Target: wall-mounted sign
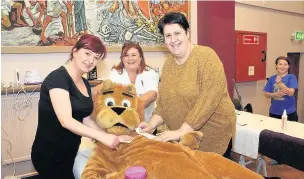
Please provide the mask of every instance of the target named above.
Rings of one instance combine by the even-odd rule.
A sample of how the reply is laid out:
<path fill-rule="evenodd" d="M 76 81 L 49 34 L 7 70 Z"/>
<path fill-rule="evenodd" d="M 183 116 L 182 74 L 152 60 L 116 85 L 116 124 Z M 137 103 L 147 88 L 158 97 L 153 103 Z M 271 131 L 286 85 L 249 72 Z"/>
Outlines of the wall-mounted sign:
<path fill-rule="evenodd" d="M 304 32 L 295 32 L 295 40 L 304 40 Z"/>
<path fill-rule="evenodd" d="M 259 36 L 257 35 L 243 35 L 243 44 L 259 44 Z"/>

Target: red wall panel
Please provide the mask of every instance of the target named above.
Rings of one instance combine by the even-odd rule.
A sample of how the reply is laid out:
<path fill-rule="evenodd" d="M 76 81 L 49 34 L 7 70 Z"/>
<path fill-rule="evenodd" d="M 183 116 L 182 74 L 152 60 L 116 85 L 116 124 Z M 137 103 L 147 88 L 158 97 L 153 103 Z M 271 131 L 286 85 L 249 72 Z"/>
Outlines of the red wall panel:
<path fill-rule="evenodd" d="M 235 62 L 236 64 L 235 55 L 235 51 L 236 47 L 235 42 L 235 1 L 197 1 L 197 21 L 198 27 L 197 31 L 198 35 L 198 44 L 208 46 L 214 49 L 219 56 L 222 61 L 224 65 L 225 70 L 228 84 L 228 88 L 231 98 L 233 95 L 233 79 L 235 75 Z"/>

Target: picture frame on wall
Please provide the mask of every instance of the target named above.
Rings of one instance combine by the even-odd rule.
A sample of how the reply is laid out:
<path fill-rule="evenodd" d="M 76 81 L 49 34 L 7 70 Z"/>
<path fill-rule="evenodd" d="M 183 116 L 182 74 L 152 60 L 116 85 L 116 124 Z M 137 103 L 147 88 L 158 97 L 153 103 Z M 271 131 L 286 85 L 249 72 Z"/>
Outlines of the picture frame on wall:
<path fill-rule="evenodd" d="M 6 0 L 2 0 L 1 9 L 2 17 L 1 40 L 1 47 L 2 53 L 46 53 L 69 52 L 81 35 L 88 33 L 96 35 L 104 42 L 109 52 L 119 52 L 124 42 L 129 41 L 137 42 L 143 47 L 144 51 L 167 51 L 163 44 L 164 40 L 162 35 L 158 31 L 157 25 L 160 18 L 169 12 L 182 12 L 190 21 L 190 2 L 185 0 L 166 0 L 162 1 L 158 0 L 69 0 L 10 1 Z"/>

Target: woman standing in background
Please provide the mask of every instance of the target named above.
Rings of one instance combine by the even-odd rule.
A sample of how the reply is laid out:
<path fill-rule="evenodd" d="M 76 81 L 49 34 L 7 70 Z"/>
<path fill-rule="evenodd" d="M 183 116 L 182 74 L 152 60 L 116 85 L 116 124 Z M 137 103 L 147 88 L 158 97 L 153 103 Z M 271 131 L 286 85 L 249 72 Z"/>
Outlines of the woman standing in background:
<path fill-rule="evenodd" d="M 269 116 L 275 118 L 281 119 L 284 110 L 286 110 L 289 122 L 290 121 L 298 121 L 298 117 L 296 109 L 296 105 L 295 96 L 294 94 L 296 89 L 298 89 L 298 85 L 296 77 L 292 74 L 288 74 L 288 70 L 290 65 L 290 62 L 287 57 L 281 56 L 277 58 L 275 62 L 277 73 L 276 75 L 271 76 L 267 82 L 266 86 L 264 88 L 265 95 L 267 98 L 271 98 L 271 105 L 269 111 Z"/>

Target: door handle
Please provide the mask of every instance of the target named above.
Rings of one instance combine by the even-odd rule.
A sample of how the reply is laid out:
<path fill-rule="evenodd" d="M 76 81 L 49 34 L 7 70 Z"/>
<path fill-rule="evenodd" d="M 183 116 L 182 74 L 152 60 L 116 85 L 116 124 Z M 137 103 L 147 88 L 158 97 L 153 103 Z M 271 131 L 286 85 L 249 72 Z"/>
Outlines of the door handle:
<path fill-rule="evenodd" d="M 265 62 L 267 58 L 267 54 L 264 50 L 260 53 L 262 53 L 262 57 L 261 62 Z"/>

